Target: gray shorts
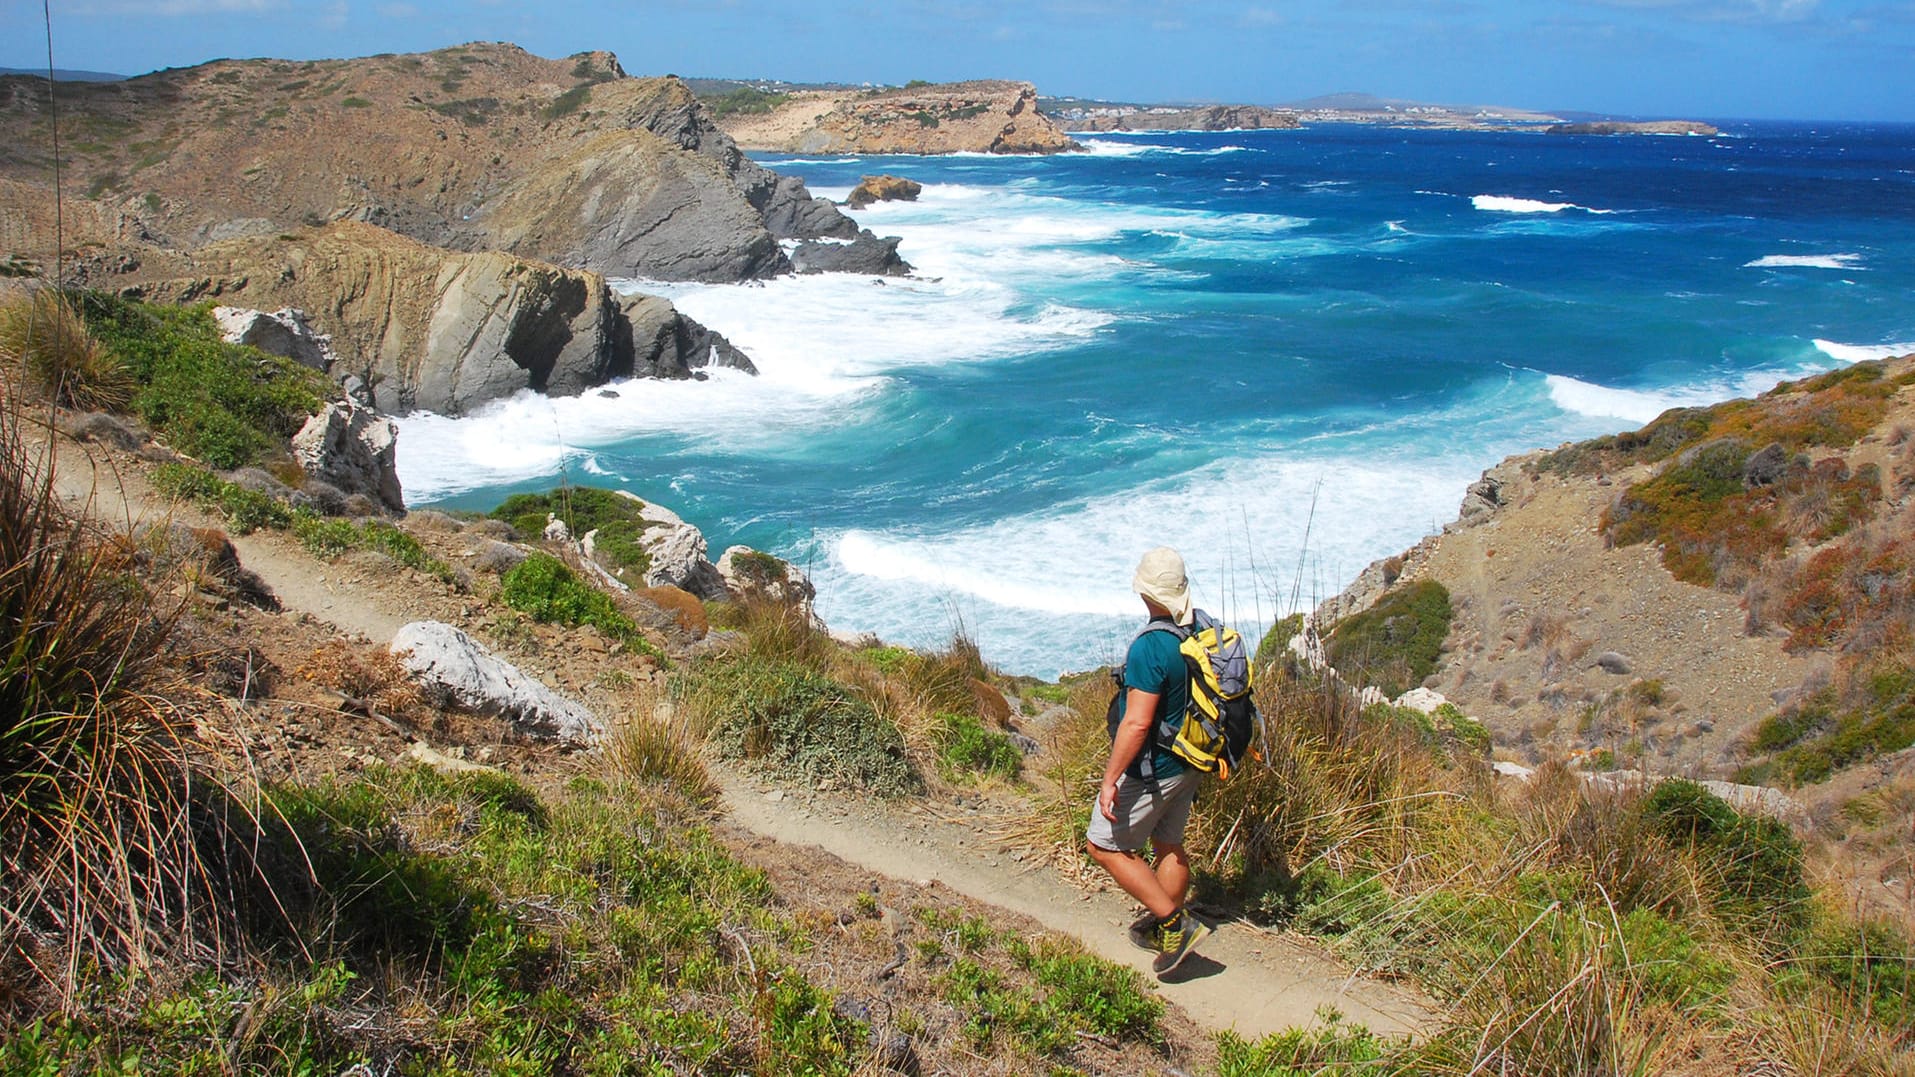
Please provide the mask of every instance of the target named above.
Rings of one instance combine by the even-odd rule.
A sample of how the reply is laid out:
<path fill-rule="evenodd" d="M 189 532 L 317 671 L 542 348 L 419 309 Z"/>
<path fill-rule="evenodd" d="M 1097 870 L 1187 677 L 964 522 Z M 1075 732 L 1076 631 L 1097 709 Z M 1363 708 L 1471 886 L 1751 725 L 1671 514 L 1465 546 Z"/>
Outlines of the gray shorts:
<path fill-rule="evenodd" d="M 1116 824 L 1106 819 L 1094 800 L 1087 837 L 1090 843 L 1104 849 L 1122 852 L 1140 852 L 1148 839 L 1154 846 L 1181 845 L 1194 801 L 1203 773 L 1194 769 L 1159 781 L 1153 786 L 1127 773 L 1119 777 L 1115 806 Z"/>

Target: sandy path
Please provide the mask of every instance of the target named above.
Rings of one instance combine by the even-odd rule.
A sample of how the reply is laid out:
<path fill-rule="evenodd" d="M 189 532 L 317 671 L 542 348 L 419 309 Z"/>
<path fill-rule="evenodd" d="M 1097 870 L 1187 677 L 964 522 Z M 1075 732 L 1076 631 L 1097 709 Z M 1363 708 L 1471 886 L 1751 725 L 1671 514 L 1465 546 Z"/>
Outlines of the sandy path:
<path fill-rule="evenodd" d="M 315 560 L 286 535 L 266 531 L 244 536 L 230 536 L 242 564 L 259 576 L 273 591 L 287 611 L 302 612 L 345 633 L 382 643 L 389 641 L 404 624 L 418 617 L 407 615 L 408 599 L 403 588 L 387 589 L 356 580 L 349 564 L 327 564 Z M 62 439 L 54 483 L 63 501 L 74 510 L 86 504 L 93 518 L 127 532 L 172 521 L 196 527 L 226 528 L 221 521 L 188 506 L 174 505 L 158 495 L 137 470 L 117 468 L 106 455 Z"/>
<path fill-rule="evenodd" d="M 934 880 L 968 897 L 1034 918 L 1048 929 L 1073 936 L 1098 956 L 1134 968 L 1150 979 L 1150 955 L 1131 946 L 1124 931 L 1137 909 L 1120 891 L 1083 892 L 1067 883 L 1049 866 L 1025 867 L 989 842 L 981 818 L 974 822 L 939 818 L 920 805 L 841 804 L 823 795 L 796 794 L 757 785 L 736 774 L 726 777 L 726 806 L 735 823 L 785 844 L 812 846 L 871 871 L 908 882 Z M 1412 993 L 1388 984 L 1354 977 L 1347 968 L 1295 939 L 1238 923 L 1225 923 L 1160 991 L 1198 1023 L 1214 1032 L 1230 1028 L 1250 1038 L 1316 1022 L 1319 1008 L 1329 1007 L 1381 1034 L 1406 1034 L 1430 1027 L 1430 1011 Z"/>
<path fill-rule="evenodd" d="M 1124 930 L 1136 910 L 1120 891 L 1081 892 L 1048 867 L 1022 866 L 991 843 L 981 818 L 944 806 L 955 818 L 942 818 L 921 804 L 892 807 L 873 802 L 844 803 L 822 795 L 768 789 L 721 770 L 731 820 L 746 829 L 789 846 L 815 847 L 869 871 L 910 882 L 934 880 L 968 897 L 1031 917 L 1054 931 L 1075 937 L 1094 953 L 1150 976 L 1149 955 L 1130 946 Z M 1209 1030 L 1233 1029 L 1251 1038 L 1315 1022 L 1320 1008 L 1331 1007 L 1378 1033 L 1399 1034 L 1429 1027 L 1430 1013 L 1411 991 L 1358 977 L 1317 950 L 1291 938 L 1232 922 L 1221 927 L 1171 982 L 1160 984 L 1164 996 Z M 233 539 L 242 562 L 272 588 L 289 614 L 303 614 L 382 644 L 419 612 L 409 589 L 347 564 L 318 562 L 286 536 L 263 532 Z M 171 505 L 155 493 L 136 468 L 116 469 L 102 454 L 63 442 L 55 483 L 63 499 L 76 508 L 90 501 L 93 518 L 125 529 L 172 520 L 196 526 L 219 526 L 191 507 Z"/>

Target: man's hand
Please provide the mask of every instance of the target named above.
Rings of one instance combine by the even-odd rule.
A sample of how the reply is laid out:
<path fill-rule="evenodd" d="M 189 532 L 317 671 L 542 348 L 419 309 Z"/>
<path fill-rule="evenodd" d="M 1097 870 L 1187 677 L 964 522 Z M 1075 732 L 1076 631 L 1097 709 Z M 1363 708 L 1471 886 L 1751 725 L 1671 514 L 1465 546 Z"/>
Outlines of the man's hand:
<path fill-rule="evenodd" d="M 1106 780 L 1101 787 L 1098 799 L 1098 807 L 1105 818 L 1114 823 L 1116 822 L 1115 805 L 1117 794 L 1117 784 L 1115 780 Z"/>

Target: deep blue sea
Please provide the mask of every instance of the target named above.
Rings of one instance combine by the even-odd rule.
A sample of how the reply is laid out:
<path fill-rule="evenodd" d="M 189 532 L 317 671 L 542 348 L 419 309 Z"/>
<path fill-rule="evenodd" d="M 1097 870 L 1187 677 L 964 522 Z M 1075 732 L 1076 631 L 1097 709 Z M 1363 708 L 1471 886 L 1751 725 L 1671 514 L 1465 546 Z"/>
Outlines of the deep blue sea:
<path fill-rule="evenodd" d="M 1087 154 L 1042 158 L 761 158 L 837 199 L 866 174 L 897 173 L 926 185 L 917 203 L 884 203 L 854 215 L 878 234 L 900 236 L 915 278 L 801 277 L 745 286 L 629 285 L 663 293 L 751 354 L 761 376 L 720 372 L 706 382 L 621 384 L 616 397 L 518 398 L 461 421 L 418 415 L 402 422 L 400 468 L 409 503 L 482 509 L 511 491 L 571 482 L 620 486 L 673 507 L 722 548 L 741 542 L 782 554 L 812 574 L 827 622 L 911 645 L 937 645 L 963 630 L 1004 670 L 1048 675 L 1117 660 L 1142 609 L 1127 585 L 1139 554 L 1162 542 L 1184 551 L 1199 604 L 1252 628 L 1336 592 L 1371 560 L 1400 550 L 1453 518 L 1467 484 L 1506 455 L 1641 425 L 1669 406 L 1718 401 L 1863 358 L 1915 351 L 1915 127 L 1730 125 L 1721 137 L 1573 137 L 1317 126 L 1296 131 L 1091 136 Z"/>

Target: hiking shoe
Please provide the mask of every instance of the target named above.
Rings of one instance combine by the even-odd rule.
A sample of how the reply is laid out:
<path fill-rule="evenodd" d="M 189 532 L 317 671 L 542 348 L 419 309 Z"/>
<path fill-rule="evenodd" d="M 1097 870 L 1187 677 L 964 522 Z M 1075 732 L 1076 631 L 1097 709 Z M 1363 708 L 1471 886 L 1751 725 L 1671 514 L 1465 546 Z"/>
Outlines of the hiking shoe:
<path fill-rule="evenodd" d="M 1160 928 L 1159 956 L 1153 961 L 1153 971 L 1160 978 L 1176 969 L 1213 930 L 1186 910 Z"/>
<path fill-rule="evenodd" d="M 1129 940 L 1137 948 L 1154 953 L 1160 952 L 1160 935 L 1159 928 L 1161 921 L 1152 913 L 1147 908 L 1141 916 L 1131 923 L 1127 932 Z"/>

